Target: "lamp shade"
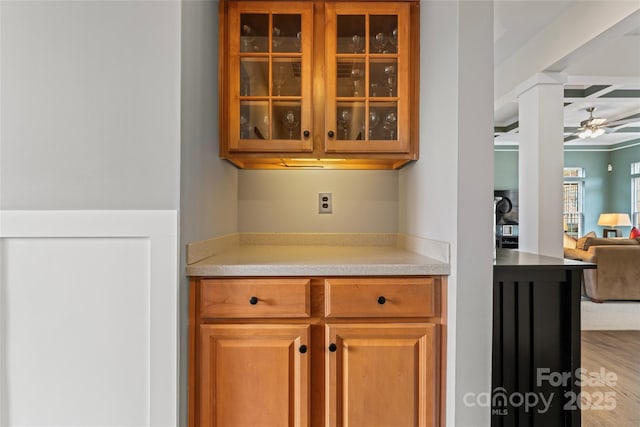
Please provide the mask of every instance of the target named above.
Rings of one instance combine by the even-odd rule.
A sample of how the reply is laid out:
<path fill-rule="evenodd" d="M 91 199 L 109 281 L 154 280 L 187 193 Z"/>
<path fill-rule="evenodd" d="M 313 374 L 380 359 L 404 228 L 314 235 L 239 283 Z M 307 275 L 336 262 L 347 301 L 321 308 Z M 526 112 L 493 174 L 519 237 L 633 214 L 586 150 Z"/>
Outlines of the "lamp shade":
<path fill-rule="evenodd" d="M 614 227 L 621 226 L 630 226 L 632 225 L 628 214 L 620 213 L 604 213 L 600 214 L 597 225 L 602 226 Z"/>

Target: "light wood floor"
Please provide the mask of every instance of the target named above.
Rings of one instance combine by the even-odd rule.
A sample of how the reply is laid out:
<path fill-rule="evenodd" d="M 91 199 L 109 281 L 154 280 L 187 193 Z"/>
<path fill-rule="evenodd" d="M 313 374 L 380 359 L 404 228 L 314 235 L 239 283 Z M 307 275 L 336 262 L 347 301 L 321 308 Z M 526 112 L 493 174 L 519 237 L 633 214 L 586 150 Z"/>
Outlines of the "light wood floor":
<path fill-rule="evenodd" d="M 640 427 L 640 331 L 582 331 L 582 367 L 591 373 L 599 372 L 603 367 L 605 372 L 617 374 L 617 380 L 615 385 L 583 385 L 582 390 L 583 394 L 582 427 Z M 591 398 L 591 408 L 587 410 L 589 397 Z M 608 401 L 605 393 L 611 393 Z M 616 409 L 609 409 L 614 403 Z"/>

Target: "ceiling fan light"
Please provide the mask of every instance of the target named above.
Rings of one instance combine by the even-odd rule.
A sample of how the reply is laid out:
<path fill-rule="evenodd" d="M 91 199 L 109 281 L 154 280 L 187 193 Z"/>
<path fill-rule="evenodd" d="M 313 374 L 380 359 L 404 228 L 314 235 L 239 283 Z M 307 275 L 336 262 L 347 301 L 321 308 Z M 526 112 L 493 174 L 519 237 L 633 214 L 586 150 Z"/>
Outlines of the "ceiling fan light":
<path fill-rule="evenodd" d="M 591 138 L 595 138 L 605 133 L 605 130 L 602 128 L 598 128 L 591 134 Z"/>
<path fill-rule="evenodd" d="M 591 129 L 588 128 L 578 134 L 579 137 L 583 139 L 586 138 L 591 137 L 592 133 Z"/>

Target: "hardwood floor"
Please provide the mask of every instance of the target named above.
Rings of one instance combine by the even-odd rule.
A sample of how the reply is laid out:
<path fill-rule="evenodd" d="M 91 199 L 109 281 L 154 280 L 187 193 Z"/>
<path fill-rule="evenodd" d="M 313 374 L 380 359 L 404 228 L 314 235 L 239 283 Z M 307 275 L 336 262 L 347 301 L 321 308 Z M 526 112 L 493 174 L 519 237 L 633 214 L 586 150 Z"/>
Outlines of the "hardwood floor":
<path fill-rule="evenodd" d="M 640 427 L 640 331 L 582 331 L 581 349 L 582 355 L 582 366 L 588 373 L 593 374 L 605 373 L 603 381 L 598 375 L 597 381 L 590 381 L 582 387 L 582 427 Z"/>

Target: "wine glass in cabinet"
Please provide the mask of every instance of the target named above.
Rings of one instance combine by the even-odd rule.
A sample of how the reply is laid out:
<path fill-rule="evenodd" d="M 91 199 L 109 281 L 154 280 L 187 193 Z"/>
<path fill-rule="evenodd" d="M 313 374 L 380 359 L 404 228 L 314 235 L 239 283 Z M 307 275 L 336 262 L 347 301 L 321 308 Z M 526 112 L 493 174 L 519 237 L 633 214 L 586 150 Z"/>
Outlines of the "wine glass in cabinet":
<path fill-rule="evenodd" d="M 326 3 L 327 25 L 325 40 L 326 92 L 325 128 L 329 130 L 325 145 L 327 152 L 344 153 L 408 153 L 411 146 L 410 116 L 411 90 L 411 56 L 413 52 L 408 30 L 410 22 L 410 5 L 402 2 L 380 2 L 368 3 L 365 10 L 359 3 Z"/>
<path fill-rule="evenodd" d="M 227 69 L 228 85 L 220 90 L 228 91 L 222 116 L 229 119 L 222 121 L 224 139 L 230 152 L 312 152 L 312 140 L 310 132 L 312 122 L 311 95 L 313 5 L 306 2 L 228 2 L 228 65 Z"/>

